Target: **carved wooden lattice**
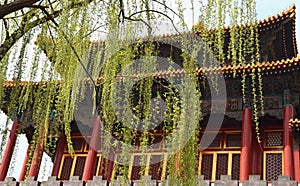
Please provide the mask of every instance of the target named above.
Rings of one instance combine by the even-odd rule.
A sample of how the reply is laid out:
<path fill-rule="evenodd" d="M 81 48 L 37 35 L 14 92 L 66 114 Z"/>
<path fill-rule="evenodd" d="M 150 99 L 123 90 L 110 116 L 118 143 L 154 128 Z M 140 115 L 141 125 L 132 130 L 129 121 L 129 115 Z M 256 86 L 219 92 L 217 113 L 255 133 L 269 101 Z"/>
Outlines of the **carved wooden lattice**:
<path fill-rule="evenodd" d="M 72 142 L 74 150 L 78 151 L 81 150 L 82 150 L 83 142 L 84 144 L 84 139 L 82 138 L 72 138 Z"/>
<path fill-rule="evenodd" d="M 150 146 L 149 144 L 149 149 L 160 149 L 160 144 L 162 140 L 162 138 L 158 137 L 153 138 L 155 139 L 150 139 L 149 142 Z"/>
<path fill-rule="evenodd" d="M 85 165 L 86 158 L 85 156 L 81 157 L 83 156 L 79 156 L 78 158 L 77 156 L 75 167 L 73 176 L 82 176 L 83 174 L 84 169 Z"/>
<path fill-rule="evenodd" d="M 134 166 L 132 166 L 131 179 L 132 180 L 139 180 L 145 169 L 143 166 L 137 166 L 142 164 L 142 156 L 139 156 L 138 155 L 134 156 L 134 158 L 133 165 L 136 165 Z"/>
<path fill-rule="evenodd" d="M 68 180 L 70 177 L 70 175 L 72 167 L 73 159 L 70 157 L 65 157 L 63 163 L 61 174 L 60 179 L 63 180 Z"/>
<path fill-rule="evenodd" d="M 95 167 L 94 168 L 93 175 L 95 175 L 98 176 L 96 175 L 99 162 L 100 157 L 97 157 L 96 160 Z"/>
<path fill-rule="evenodd" d="M 150 170 L 149 174 L 150 174 L 152 179 L 157 180 L 161 180 L 162 172 L 162 162 L 160 161 L 163 161 L 163 155 L 152 155 L 150 161 Z"/>
<path fill-rule="evenodd" d="M 240 154 L 232 154 L 232 168 L 231 175 L 233 180 L 239 180 L 240 172 Z"/>
<path fill-rule="evenodd" d="M 281 146 L 283 145 L 282 143 L 283 139 L 282 132 L 268 132 L 266 138 L 267 136 L 266 145 L 266 146 L 271 147 L 277 146 Z"/>
<path fill-rule="evenodd" d="M 98 175 L 100 176 L 104 176 L 102 177 L 106 178 L 108 171 L 108 166 L 109 160 L 106 158 L 102 157 L 101 159 Z"/>
<path fill-rule="evenodd" d="M 220 144 L 222 137 L 221 139 L 221 134 L 217 134 L 212 143 L 210 144 L 209 148 L 219 148 L 221 144 Z"/>
<path fill-rule="evenodd" d="M 226 146 L 229 147 L 241 147 L 241 134 L 229 134 L 227 135 Z"/>
<path fill-rule="evenodd" d="M 201 170 L 201 174 L 204 175 L 204 179 L 207 180 L 211 180 L 212 178 L 212 174 L 213 158 L 213 154 L 204 154 L 202 155 Z"/>
<path fill-rule="evenodd" d="M 279 175 L 282 175 L 282 153 L 267 153 L 266 156 L 266 180 L 277 180 Z"/>
<path fill-rule="evenodd" d="M 115 165 L 115 172 L 114 179 L 117 179 L 118 176 L 127 176 L 123 174 L 128 170 L 128 167 L 126 167 L 122 164 L 118 163 Z M 104 175 L 108 174 L 107 173 L 107 170 L 105 170 L 105 174 Z"/>
<path fill-rule="evenodd" d="M 223 175 L 227 175 L 228 173 L 228 154 L 218 154 L 217 157 L 217 162 L 216 177 L 217 180 L 220 180 L 220 176 Z"/>

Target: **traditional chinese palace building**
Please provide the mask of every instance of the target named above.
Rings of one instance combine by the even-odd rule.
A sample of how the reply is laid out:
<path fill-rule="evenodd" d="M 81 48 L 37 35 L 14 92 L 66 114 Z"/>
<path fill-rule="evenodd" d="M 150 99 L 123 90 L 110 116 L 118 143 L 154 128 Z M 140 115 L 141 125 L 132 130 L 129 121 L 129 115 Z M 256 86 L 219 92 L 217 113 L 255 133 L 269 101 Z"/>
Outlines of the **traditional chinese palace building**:
<path fill-rule="evenodd" d="M 270 181 L 277 180 L 279 175 L 286 175 L 300 183 L 300 109 L 299 101 L 300 91 L 300 56 L 297 49 L 295 30 L 295 5 L 291 7 L 281 13 L 258 22 L 261 60 L 254 66 L 247 65 L 235 67 L 236 75 L 233 77 L 234 67 L 229 64 L 217 70 L 222 70 L 226 82 L 227 96 L 226 113 L 220 130 L 209 131 L 217 135 L 208 148 L 203 151 L 199 152 L 198 166 L 199 175 L 204 175 L 204 179 L 213 182 L 220 179 L 220 175 L 231 175 L 233 180 L 248 180 L 250 175 L 259 175 L 264 180 Z M 61 135 L 52 159 L 54 164 L 51 176 L 56 176 L 61 180 L 69 180 L 71 176 L 81 176 L 84 181 L 90 180 L 94 176 L 102 176 L 106 180 L 112 180 L 119 175 L 114 161 L 107 161 L 102 155 L 101 144 L 97 150 L 89 149 L 89 142 L 94 143 L 93 135 L 100 125 L 96 119 L 94 128 L 86 127 L 83 135 L 78 126 L 83 123 L 72 123 L 72 137 L 75 154 L 74 158 L 68 154 L 64 135 Z M 256 137 L 255 126 L 252 119 L 253 115 L 253 110 L 250 103 L 248 108 L 242 102 L 241 81 L 241 73 L 251 73 L 253 67 L 262 69 L 265 114 L 259 116 L 261 144 L 257 142 Z M 141 156 L 147 156 L 147 165 L 145 175 L 151 176 L 153 180 L 161 181 L 167 178 L 167 166 L 168 152 L 159 141 L 164 137 L 158 133 L 156 137 L 158 142 L 148 153 L 142 155 L 138 145 L 132 154 L 132 164 L 141 161 Z M 17 125 L 22 121 L 14 120 L 13 125 L 0 168 L 0 182 L 5 179 L 12 154 L 11 147 L 15 144 Z M 203 96 L 202 108 L 204 115 L 202 131 L 199 138 L 204 131 L 209 116 L 211 105 L 209 94 L 204 91 Z M 132 165 L 128 172 L 131 180 L 140 180 L 141 167 Z M 40 161 L 33 161 L 30 167 L 29 176 L 38 177 Z M 19 180 L 23 181 L 26 168 L 26 157 Z M 32 127 L 28 125 L 28 130 L 25 130 L 29 140 L 32 135 Z M 35 156 L 41 157 L 43 150 L 36 147 Z M 116 159 L 121 149 L 116 148 L 111 155 Z M 12 82 L 7 82 L 4 87 L 9 90 L 13 86 Z M 227 29 L 224 34 L 229 34 Z"/>

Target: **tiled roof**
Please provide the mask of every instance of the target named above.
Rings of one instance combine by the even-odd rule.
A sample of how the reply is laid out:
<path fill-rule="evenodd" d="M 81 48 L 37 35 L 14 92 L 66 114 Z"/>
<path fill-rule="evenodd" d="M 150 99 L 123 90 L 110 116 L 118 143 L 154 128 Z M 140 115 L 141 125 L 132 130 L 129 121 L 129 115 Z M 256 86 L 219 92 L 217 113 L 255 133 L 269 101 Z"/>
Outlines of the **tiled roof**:
<path fill-rule="evenodd" d="M 34 82 L 22 81 L 18 83 L 18 86 L 29 86 L 27 85 L 35 86 L 39 86 L 43 84 L 45 84 L 45 85 L 49 83 L 50 82 Z M 15 81 L 6 80 L 3 84 L 4 88 L 9 88 L 16 87 L 17 83 Z M 61 83 L 61 81 L 57 81 L 54 83 L 59 84 Z M 53 81 L 52 81 L 53 83 L 55 82 Z"/>
<path fill-rule="evenodd" d="M 283 20 L 287 18 L 290 18 L 295 19 L 296 13 L 295 8 L 296 10 L 296 7 L 293 3 L 293 5 L 289 7 L 285 10 L 280 13 L 269 17 L 262 20 L 258 21 L 258 25 L 261 27 L 268 25 L 270 25 L 276 22 Z"/>
<path fill-rule="evenodd" d="M 259 62 L 254 65 L 248 64 L 241 65 L 235 66 L 213 67 L 211 68 L 199 68 L 194 70 L 193 72 L 199 74 L 203 74 L 203 73 L 207 74 L 212 73 L 221 73 L 225 75 L 231 74 L 235 72 L 237 73 L 241 73 L 243 72 L 250 73 L 254 68 L 255 70 L 259 69 L 263 72 L 275 71 L 281 73 L 282 73 L 290 71 L 299 70 L 300 62 L 300 53 L 299 55 L 290 59 L 273 61 L 269 61 L 260 63 Z M 176 69 L 178 70 L 173 70 L 157 71 L 153 74 L 151 74 L 155 77 L 164 77 L 173 75 L 177 76 L 181 76 L 187 73 L 185 71 L 184 69 Z M 16 86 L 15 82 L 13 81 L 5 81 L 4 83 L 4 87 L 7 88 L 11 88 Z M 49 82 L 34 82 L 30 84 L 33 86 L 38 86 L 41 84 L 46 84 Z M 21 83 L 20 81 L 20 86 L 26 86 L 30 83 L 27 81 L 22 81 Z M 132 78 L 145 76 L 145 74 L 135 74 L 131 76 Z M 102 77 L 98 77 L 98 81 L 101 81 Z M 119 79 L 126 78 L 128 77 L 117 77 Z M 60 84 L 60 81 L 56 81 L 55 84 Z"/>
<path fill-rule="evenodd" d="M 263 72 L 274 71 L 280 72 L 279 73 L 288 71 L 299 70 L 297 69 L 300 64 L 300 55 L 297 56 L 290 59 L 271 61 L 262 62 L 262 63 L 258 62 L 254 65 L 249 64 L 245 64 L 236 66 L 232 66 L 230 65 L 222 67 L 203 68 L 199 68 L 194 70 L 194 73 L 203 74 L 215 73 L 230 74 L 235 73 L 233 72 L 240 73 L 244 72 L 248 73 L 252 72 L 255 68 L 255 70 L 259 69 Z M 172 71 L 168 70 L 162 71 L 158 71 L 153 74 L 153 76 L 157 77 L 161 77 L 173 75 L 178 76 L 184 75 L 186 73 L 184 69 L 178 69 Z M 137 75 L 133 75 L 133 77 L 137 77 L 146 76 L 143 74 L 135 74 Z"/>
<path fill-rule="evenodd" d="M 283 21 L 290 19 L 295 19 L 296 17 L 296 7 L 293 3 L 293 5 L 289 7 L 285 10 L 275 15 L 267 17 L 267 18 L 260 20 L 257 21 L 258 28 L 261 30 L 264 30 L 272 28 L 272 27 L 278 23 L 278 22 Z M 247 24 L 245 25 L 239 25 L 238 28 L 243 28 L 251 26 Z M 230 30 L 232 26 L 228 26 L 224 28 L 226 32 Z M 215 29 L 210 30 L 213 31 L 217 29 Z M 196 32 L 197 34 L 197 31 Z"/>
<path fill-rule="evenodd" d="M 245 64 L 236 66 L 228 65 L 223 67 L 201 68 L 195 69 L 193 73 L 221 73 L 229 75 L 235 73 L 241 73 L 245 72 L 248 73 L 255 69 L 259 69 L 263 72 L 270 72 L 274 71 L 280 73 L 292 70 L 298 70 L 300 56 L 299 54 L 295 57 L 286 59 L 262 62 L 258 62 L 254 65 L 249 64 Z M 295 9 L 297 8 L 293 5 L 288 8 L 280 13 L 262 20 L 258 21 L 258 25 L 261 30 L 267 30 L 279 25 L 280 24 L 284 24 L 280 21 L 286 22 L 292 19 L 294 20 L 296 13 Z M 185 74 L 184 68 L 172 71 L 168 70 L 162 71 L 158 71 L 151 75 L 160 77 L 172 75 L 179 76 Z M 293 45 L 294 54 L 297 54 L 297 49 L 295 31 L 295 21 L 293 21 L 292 41 L 289 45 Z M 4 87 L 7 88 L 17 86 L 13 81 L 4 81 Z M 37 86 L 46 82 L 35 82 L 30 85 Z M 20 83 L 20 86 L 25 86 L 30 83 L 25 81 Z M 176 34 L 168 35 L 164 35 L 161 37 L 167 37 L 180 35 L 180 33 Z M 137 74 L 132 77 L 137 77 L 144 76 L 144 74 Z M 225 30 L 229 30 L 231 28 L 226 26 Z M 98 81 L 101 81 L 102 77 L 98 77 Z M 247 25 L 243 25 L 239 27 L 247 27 Z M 284 42 L 286 42 L 284 37 Z"/>

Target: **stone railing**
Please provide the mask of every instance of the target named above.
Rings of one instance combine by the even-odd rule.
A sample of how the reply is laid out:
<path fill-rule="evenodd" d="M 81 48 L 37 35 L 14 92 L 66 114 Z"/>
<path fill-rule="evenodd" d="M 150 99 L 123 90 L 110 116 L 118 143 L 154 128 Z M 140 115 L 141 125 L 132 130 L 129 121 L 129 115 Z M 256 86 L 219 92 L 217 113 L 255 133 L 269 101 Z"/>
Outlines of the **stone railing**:
<path fill-rule="evenodd" d="M 169 186 L 168 179 L 159 182 L 155 180 L 151 180 L 151 176 L 143 176 L 141 180 L 137 180 L 132 182 L 123 180 L 122 177 L 118 177 L 117 179 L 110 182 L 102 179 L 102 176 L 94 176 L 92 180 L 87 181 L 86 183 L 80 180 L 79 176 L 71 176 L 70 180 L 66 180 L 62 182 L 55 177 L 49 177 L 48 181 L 39 182 L 35 181 L 33 177 L 29 177 L 26 181 L 18 182 L 14 180 L 14 178 L 7 177 L 4 181 L 0 181 L 0 186 L 119 186 L 123 185 L 128 186 Z M 209 180 L 204 180 L 204 176 L 203 175 L 197 176 L 194 178 L 197 179 L 198 185 L 196 186 L 207 186 L 211 185 L 218 186 L 236 186 L 240 185 L 245 186 L 265 186 L 269 185 L 276 186 L 298 186 L 298 182 L 290 180 L 290 176 L 279 176 L 278 180 L 275 180 L 268 184 L 265 180 L 261 180 L 259 175 L 250 175 L 249 180 L 246 180 L 241 183 L 237 180 L 232 180 L 230 176 L 226 175 L 222 175 L 220 179 L 211 184 Z"/>

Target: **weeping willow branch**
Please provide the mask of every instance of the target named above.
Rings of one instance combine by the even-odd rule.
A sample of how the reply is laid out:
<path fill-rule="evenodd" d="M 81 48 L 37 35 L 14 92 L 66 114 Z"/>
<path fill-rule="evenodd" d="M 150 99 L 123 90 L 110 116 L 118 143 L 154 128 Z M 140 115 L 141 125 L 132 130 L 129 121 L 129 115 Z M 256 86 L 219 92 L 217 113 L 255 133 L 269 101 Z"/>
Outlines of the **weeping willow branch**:
<path fill-rule="evenodd" d="M 18 29 L 13 32 L 10 36 L 9 38 L 8 36 L 0 46 L 0 61 L 1 61 L 14 44 L 26 33 L 33 28 L 34 28 L 51 20 L 52 19 L 54 19 L 60 15 L 62 11 L 62 9 L 58 9 L 60 10 L 53 11 L 50 15 L 51 16 L 45 16 L 41 18 L 34 21 L 28 23 L 28 21 L 34 17 L 35 16 L 34 12 L 31 11 L 27 14 L 26 15 L 27 19 L 23 19 Z M 84 1 L 77 3 L 73 3 L 68 6 L 69 9 L 72 9 L 77 8 L 81 6 L 86 3 L 90 3 L 94 1 L 95 0 L 87 0 L 89 1 Z M 1 6 L 0 8 L 0 12 L 1 12 Z M 1 18 L 1 14 L 0 13 L 0 18 Z M 21 2 L 17 1 L 15 2 L 19 2 L 20 3 Z M 22 6 L 23 8 L 26 6 Z M 3 4 L 2 8 L 4 6 Z M 16 9 L 19 10 L 21 9 Z"/>
<path fill-rule="evenodd" d="M 64 38 L 67 42 L 69 46 L 73 52 L 77 59 L 77 60 L 80 64 L 84 70 L 85 72 L 92 82 L 94 87 L 98 87 L 97 86 L 94 80 L 83 63 L 79 55 L 74 47 L 65 33 L 63 32 L 62 34 Z M 58 30 L 59 24 L 55 21 L 53 17 L 51 17 L 51 13 L 50 15 L 43 7 L 42 9 L 43 11 L 46 15 L 53 23 L 56 27 L 57 32 Z"/>
<path fill-rule="evenodd" d="M 0 59 L 1 61 L 6 54 L 17 41 L 26 33 L 33 28 L 50 20 L 51 19 L 47 17 L 43 17 L 43 18 L 37 20 L 29 23 L 27 23 L 27 18 L 26 20 L 22 20 L 20 27 L 11 34 L 10 37 L 6 38 L 4 42 L 0 45 Z M 52 12 L 52 17 L 56 17 L 60 14 L 61 10 L 53 13 Z M 31 19 L 33 16 L 32 14 Z"/>

